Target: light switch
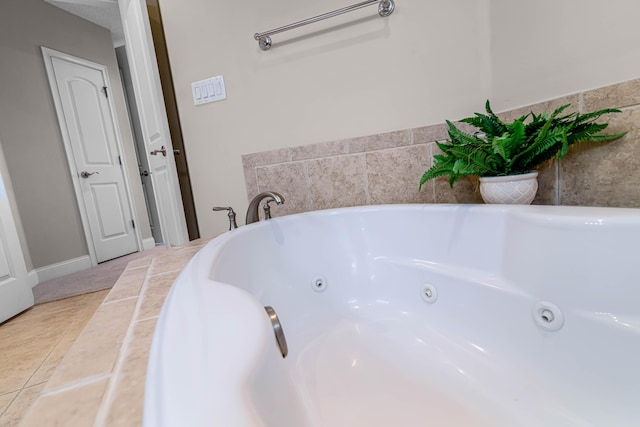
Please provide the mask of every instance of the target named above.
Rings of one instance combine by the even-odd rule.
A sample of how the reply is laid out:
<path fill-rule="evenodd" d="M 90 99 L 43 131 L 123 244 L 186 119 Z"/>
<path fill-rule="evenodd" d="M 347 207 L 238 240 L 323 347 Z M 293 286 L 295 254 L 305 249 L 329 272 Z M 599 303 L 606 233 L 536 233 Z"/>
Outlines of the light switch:
<path fill-rule="evenodd" d="M 198 105 L 226 99 L 226 93 L 223 76 L 218 76 L 191 83 L 194 100 L 194 104 Z"/>

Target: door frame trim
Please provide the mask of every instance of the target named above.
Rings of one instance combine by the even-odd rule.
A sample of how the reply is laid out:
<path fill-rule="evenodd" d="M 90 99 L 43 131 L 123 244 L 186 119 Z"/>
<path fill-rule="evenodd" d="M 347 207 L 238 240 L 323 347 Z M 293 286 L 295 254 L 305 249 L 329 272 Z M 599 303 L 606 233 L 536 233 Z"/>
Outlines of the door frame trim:
<path fill-rule="evenodd" d="M 109 78 L 108 68 L 101 64 L 96 63 L 49 48 L 41 46 L 45 67 L 54 104 L 72 181 L 81 219 L 83 229 L 92 266 L 98 265 L 94 241 L 90 228 L 85 206 L 85 199 L 81 188 L 79 175 L 76 167 L 66 120 L 63 114 L 60 92 L 55 79 L 55 72 L 53 67 L 52 58 L 57 58 L 83 66 L 96 69 L 104 74 L 107 87 L 112 88 Z M 126 169 L 127 161 L 123 147 L 121 133 L 117 118 L 116 111 L 113 101 L 113 97 L 107 97 L 107 101 L 113 121 L 117 150 L 122 162 L 125 192 L 129 205 L 130 212 L 136 224 L 140 224 L 134 201 L 132 196 L 130 180 Z M 143 249 L 141 230 L 137 226 L 134 230 L 138 252 Z"/>

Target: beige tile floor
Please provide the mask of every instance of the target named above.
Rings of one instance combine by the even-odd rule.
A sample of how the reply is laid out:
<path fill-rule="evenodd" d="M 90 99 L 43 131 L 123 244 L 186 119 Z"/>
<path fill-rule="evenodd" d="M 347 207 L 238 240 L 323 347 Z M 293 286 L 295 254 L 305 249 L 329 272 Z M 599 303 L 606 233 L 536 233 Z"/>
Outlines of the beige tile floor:
<path fill-rule="evenodd" d="M 10 342 L 13 348 L 0 351 L 0 376 L 7 384 L 0 387 L 0 426 L 40 427 L 44 426 L 87 427 L 138 427 L 142 424 L 144 391 L 147 361 L 155 327 L 162 305 L 170 288 L 183 267 L 209 239 L 200 239 L 129 263 L 111 290 L 99 294 L 93 294 L 43 305 L 39 322 L 22 325 L 23 331 L 33 330 L 22 337 L 15 329 L 4 332 L 10 338 L 0 336 L 0 342 Z M 57 311 L 73 313 L 84 322 L 63 318 Z M 20 322 L 37 307 L 15 319 Z M 42 349 L 46 340 L 54 347 Z M 64 330 L 55 335 L 57 329 Z M 44 341 L 37 344 L 31 341 Z"/>
<path fill-rule="evenodd" d="M 0 426 L 6 427 L 18 425 L 21 419 L 49 380 L 58 365 L 107 295 L 109 290 L 96 292 L 38 305 L 0 325 Z"/>

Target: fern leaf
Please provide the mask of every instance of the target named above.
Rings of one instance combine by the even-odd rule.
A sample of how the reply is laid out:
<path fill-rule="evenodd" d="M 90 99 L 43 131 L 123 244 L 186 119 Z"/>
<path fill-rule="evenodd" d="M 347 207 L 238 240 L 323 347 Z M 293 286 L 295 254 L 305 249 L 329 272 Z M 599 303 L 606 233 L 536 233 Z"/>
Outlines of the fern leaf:
<path fill-rule="evenodd" d="M 451 157 L 440 156 L 440 158 L 444 160 L 438 162 L 437 159 L 435 164 L 429 169 L 425 172 L 421 178 L 419 186 L 419 190 L 421 190 L 422 186 L 429 180 L 442 176 L 449 176 L 449 181 L 451 188 L 459 176 L 453 170 L 454 159 Z"/>
<path fill-rule="evenodd" d="M 517 156 L 514 157 L 512 168 L 513 174 L 517 171 L 521 172 L 525 172 L 529 171 L 542 162 L 550 159 L 561 149 L 562 139 L 561 131 L 557 129 L 553 129 L 546 134 L 544 138 L 537 138 L 532 145 Z"/>
<path fill-rule="evenodd" d="M 433 179 L 437 177 L 446 175 L 450 175 L 452 171 L 449 169 L 433 166 L 423 174 L 420 180 L 419 186 L 419 190 L 421 190 L 422 186 L 429 180 Z"/>
<path fill-rule="evenodd" d="M 579 142 L 602 142 L 611 141 L 625 136 L 629 132 L 621 132 L 623 133 L 610 134 L 592 135 L 594 134 L 584 135 L 579 138 L 575 140 L 574 143 Z"/>
<path fill-rule="evenodd" d="M 475 116 L 470 118 L 462 119 L 461 122 L 467 123 L 473 125 L 489 137 L 500 135 L 502 135 L 507 129 L 506 125 L 500 120 L 496 117 L 489 116 L 479 113 L 475 113 Z"/>
<path fill-rule="evenodd" d="M 469 134 L 459 129 L 451 122 L 447 120 L 446 123 L 448 124 L 449 128 L 448 132 L 452 145 L 476 145 L 481 141 L 477 136 Z"/>
<path fill-rule="evenodd" d="M 569 145 L 569 140 L 567 136 L 567 130 L 563 129 L 560 135 L 560 139 L 562 144 L 561 147 L 559 155 L 558 153 L 558 158 L 562 158 L 563 157 L 567 154 Z"/>
<path fill-rule="evenodd" d="M 480 176 L 489 174 L 492 175 L 499 173 L 499 170 L 495 167 L 496 161 L 490 157 L 487 153 L 475 147 L 463 146 L 450 146 L 450 154 L 457 159 L 461 159 L 466 162 L 467 166 L 464 168 L 465 172 L 464 175 L 476 175 Z"/>
<path fill-rule="evenodd" d="M 575 124 L 579 124 L 584 122 L 598 119 L 601 115 L 612 113 L 621 113 L 621 110 L 617 109 L 610 108 L 608 109 L 604 109 L 580 115 L 577 116 L 574 122 Z"/>
<path fill-rule="evenodd" d="M 449 157 L 445 155 L 439 154 L 434 156 L 434 162 L 433 166 L 426 171 L 421 178 L 419 186 L 419 191 L 425 183 L 429 180 L 441 176 L 454 174 L 453 171 L 453 165 L 455 161 L 454 157 Z M 446 146 L 445 144 L 437 143 L 439 145 Z"/>
<path fill-rule="evenodd" d="M 553 126 L 556 122 L 556 116 L 570 106 L 570 104 L 566 104 L 556 109 L 551 115 L 543 114 L 538 117 L 546 121 L 537 133 L 536 138 L 529 145 L 513 158 L 514 164 L 526 164 L 520 159 L 521 157 L 532 158 L 539 154 L 542 150 L 547 148 L 549 133 L 552 132 L 552 139 L 557 140 L 558 136 L 557 132 L 553 132 L 552 129 L 557 130 Z"/>
<path fill-rule="evenodd" d="M 490 106 L 490 102 L 487 98 L 487 100 L 485 104 L 485 109 L 488 114 L 492 117 L 497 119 L 497 117 L 495 113 L 492 110 Z"/>
<path fill-rule="evenodd" d="M 526 136 L 524 123 L 519 119 L 512 123 L 509 127 L 511 134 L 509 139 L 505 141 L 505 150 L 506 156 L 504 157 L 508 164 L 510 163 L 514 153 L 517 153 L 526 142 Z"/>
<path fill-rule="evenodd" d="M 565 104 L 559 107 L 555 110 L 554 111 L 551 116 L 552 118 L 557 117 L 558 117 L 560 113 L 567 109 L 572 104 Z M 569 116 L 565 116 L 568 117 L 574 114 L 570 114 Z"/>
<path fill-rule="evenodd" d="M 507 153 L 506 146 L 508 145 L 508 141 L 512 138 L 507 134 L 496 138 L 494 138 L 491 142 L 493 152 L 505 160 L 505 161 L 509 159 L 509 154 Z"/>
<path fill-rule="evenodd" d="M 588 134 L 592 133 L 595 134 L 600 132 L 607 128 L 609 124 L 587 123 L 582 123 L 582 124 L 571 126 L 570 131 L 575 135 L 581 134 L 583 133 Z"/>

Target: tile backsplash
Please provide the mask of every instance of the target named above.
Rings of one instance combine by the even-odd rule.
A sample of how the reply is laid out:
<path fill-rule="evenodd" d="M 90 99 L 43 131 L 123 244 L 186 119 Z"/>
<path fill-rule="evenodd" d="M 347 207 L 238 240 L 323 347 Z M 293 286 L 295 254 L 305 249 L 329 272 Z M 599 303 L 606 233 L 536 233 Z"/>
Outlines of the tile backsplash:
<path fill-rule="evenodd" d="M 248 200 L 264 190 L 278 191 L 286 198 L 286 204 L 272 209 L 273 216 L 277 216 L 314 210 L 362 205 L 410 203 L 482 203 L 476 178 L 462 179 L 451 189 L 445 177 L 429 181 L 418 191 L 419 178 L 431 166 L 433 155 L 438 149 L 434 142 L 447 139 L 446 124 L 438 124 L 380 134 L 242 155 Z M 508 120 L 530 112 L 551 111 L 561 105 L 571 103 L 574 110 L 583 113 L 603 108 L 619 108 L 624 112 L 605 116 L 598 121 L 610 123 L 607 132 L 629 131 L 625 137 L 610 143 L 577 145 L 561 160 L 548 163 L 539 169 L 539 191 L 533 204 L 627 207 L 640 208 L 640 79 L 637 79 L 548 101 L 498 114 Z"/>

